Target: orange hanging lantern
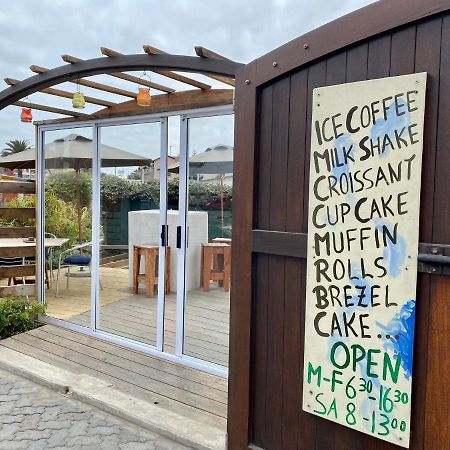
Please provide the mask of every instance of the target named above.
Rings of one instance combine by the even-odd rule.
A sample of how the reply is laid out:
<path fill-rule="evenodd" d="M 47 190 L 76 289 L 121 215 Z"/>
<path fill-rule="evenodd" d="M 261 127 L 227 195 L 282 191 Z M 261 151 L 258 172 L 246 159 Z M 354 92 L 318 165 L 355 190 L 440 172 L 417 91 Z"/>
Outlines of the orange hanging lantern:
<path fill-rule="evenodd" d="M 32 122 L 32 113 L 31 108 L 23 107 L 21 113 L 21 122 L 29 123 Z"/>
<path fill-rule="evenodd" d="M 145 86 L 139 86 L 137 98 L 137 104 L 140 106 L 150 106 L 151 104 L 151 97 L 150 88 Z M 145 77 L 147 77 L 150 83 L 152 81 L 151 80 L 145 70 L 140 77 L 140 81 L 141 80 Z"/>
<path fill-rule="evenodd" d="M 150 106 L 151 104 L 151 98 L 150 89 L 145 87 L 139 87 L 139 89 L 137 99 L 137 104 L 140 106 Z"/>

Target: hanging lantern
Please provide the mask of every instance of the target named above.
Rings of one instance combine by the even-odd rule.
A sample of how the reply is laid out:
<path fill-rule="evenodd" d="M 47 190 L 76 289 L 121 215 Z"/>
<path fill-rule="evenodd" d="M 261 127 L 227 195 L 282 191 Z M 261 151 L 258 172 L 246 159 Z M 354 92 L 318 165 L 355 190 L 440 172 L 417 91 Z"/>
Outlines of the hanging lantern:
<path fill-rule="evenodd" d="M 146 86 L 139 86 L 137 98 L 137 104 L 140 106 L 150 106 L 151 104 L 151 97 L 150 88 Z M 150 84 L 151 80 L 148 74 L 144 71 L 139 78 L 141 80 L 146 77 L 147 77 Z"/>
<path fill-rule="evenodd" d="M 32 113 L 31 108 L 23 107 L 21 113 L 21 122 L 25 122 L 28 123 L 32 122 Z"/>
<path fill-rule="evenodd" d="M 150 89 L 145 87 L 139 87 L 139 90 L 137 98 L 137 104 L 140 106 L 150 106 L 151 104 L 151 98 Z"/>
<path fill-rule="evenodd" d="M 83 109 L 85 106 L 85 100 L 84 95 L 80 92 L 76 92 L 73 94 L 72 105 L 74 108 Z"/>

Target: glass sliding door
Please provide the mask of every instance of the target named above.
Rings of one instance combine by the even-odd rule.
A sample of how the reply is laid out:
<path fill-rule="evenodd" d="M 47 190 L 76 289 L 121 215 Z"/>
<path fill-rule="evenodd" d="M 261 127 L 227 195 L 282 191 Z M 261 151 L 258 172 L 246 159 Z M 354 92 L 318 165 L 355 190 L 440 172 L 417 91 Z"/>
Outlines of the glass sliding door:
<path fill-rule="evenodd" d="M 183 264 L 178 266 L 182 272 L 178 282 L 184 286 L 178 296 L 178 332 L 182 333 L 179 343 L 182 347 L 182 354 L 215 365 L 228 366 L 230 284 L 231 266 L 231 229 L 233 166 L 234 121 L 233 114 L 202 117 L 189 116 L 182 125 L 181 138 L 181 151 L 183 155 L 180 172 L 180 195 L 181 225 L 183 237 L 180 251 L 184 253 Z"/>
<path fill-rule="evenodd" d="M 46 131 L 41 145 L 42 151 L 42 170 L 41 177 L 44 211 L 43 226 L 44 247 L 41 252 L 41 297 L 47 302 L 47 316 L 75 324 L 89 327 L 91 323 L 92 243 L 92 171 L 94 152 L 93 132 L 91 127 Z"/>
<path fill-rule="evenodd" d="M 166 260 L 170 261 L 170 246 L 166 247 L 166 151 L 167 145 L 166 121 L 104 126 L 99 127 L 99 226 L 96 231 L 99 244 L 96 329 L 162 349 L 164 302 L 165 293 L 170 291 L 170 278 L 166 284 L 165 271 L 160 269 L 166 266 Z"/>

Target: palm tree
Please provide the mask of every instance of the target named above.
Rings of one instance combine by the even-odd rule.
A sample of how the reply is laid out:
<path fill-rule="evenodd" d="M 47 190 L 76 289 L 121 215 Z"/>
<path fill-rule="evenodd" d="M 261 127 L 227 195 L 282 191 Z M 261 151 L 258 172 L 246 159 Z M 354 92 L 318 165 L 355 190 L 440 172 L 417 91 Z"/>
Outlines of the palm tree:
<path fill-rule="evenodd" d="M 29 143 L 28 141 L 24 140 L 12 140 L 4 144 L 7 146 L 1 152 L 1 156 L 7 156 L 13 154 L 19 153 L 30 148 Z M 18 169 L 18 176 L 22 178 L 22 169 Z"/>

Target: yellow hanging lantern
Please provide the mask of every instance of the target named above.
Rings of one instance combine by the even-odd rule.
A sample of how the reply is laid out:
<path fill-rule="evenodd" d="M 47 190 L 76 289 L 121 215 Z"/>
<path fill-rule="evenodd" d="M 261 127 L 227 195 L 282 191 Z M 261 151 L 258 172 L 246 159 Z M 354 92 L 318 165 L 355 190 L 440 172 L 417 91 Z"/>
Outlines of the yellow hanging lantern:
<path fill-rule="evenodd" d="M 76 92 L 73 94 L 72 105 L 74 108 L 83 109 L 85 106 L 85 100 L 84 95 L 80 92 Z"/>
<path fill-rule="evenodd" d="M 139 87 L 137 99 L 137 104 L 140 106 L 150 106 L 151 104 L 151 98 L 150 89 L 145 87 Z"/>

